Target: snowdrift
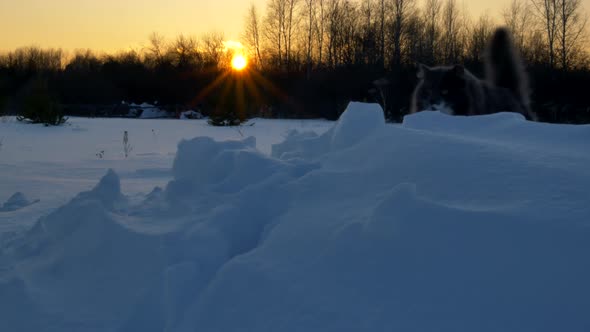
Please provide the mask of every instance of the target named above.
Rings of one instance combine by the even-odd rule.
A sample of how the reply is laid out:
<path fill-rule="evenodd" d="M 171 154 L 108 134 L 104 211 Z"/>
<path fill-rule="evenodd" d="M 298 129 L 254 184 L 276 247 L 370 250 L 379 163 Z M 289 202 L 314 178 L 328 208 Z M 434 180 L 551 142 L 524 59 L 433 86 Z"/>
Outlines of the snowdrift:
<path fill-rule="evenodd" d="M 144 119 L 165 118 L 170 117 L 170 114 L 166 111 L 161 109 L 155 105 L 147 103 L 138 104 L 132 103 L 129 106 L 129 112 L 128 116 L 137 117 Z"/>
<path fill-rule="evenodd" d="M 425 112 L 406 117 L 403 125 L 386 125 L 379 105 L 351 103 L 337 124 L 323 136 L 292 131 L 268 156 L 257 151 L 255 139 L 219 142 L 206 137 L 180 142 L 172 171 L 175 178 L 164 188 L 157 188 L 141 202 L 131 202 L 122 194 L 118 176 L 110 170 L 93 190 L 78 195 L 72 201 L 41 220 L 28 233 L 1 248 L 0 259 L 0 320 L 10 331 L 500 331 L 584 331 L 590 329 L 590 260 L 590 155 L 586 147 L 590 141 L 590 128 L 529 123 L 519 115 L 505 114 L 463 118 Z"/>
<path fill-rule="evenodd" d="M 10 197 L 3 205 L 0 205 L 0 212 L 6 212 L 15 211 L 27 207 L 31 205 L 39 202 L 39 199 L 31 201 L 21 192 L 17 192 Z"/>

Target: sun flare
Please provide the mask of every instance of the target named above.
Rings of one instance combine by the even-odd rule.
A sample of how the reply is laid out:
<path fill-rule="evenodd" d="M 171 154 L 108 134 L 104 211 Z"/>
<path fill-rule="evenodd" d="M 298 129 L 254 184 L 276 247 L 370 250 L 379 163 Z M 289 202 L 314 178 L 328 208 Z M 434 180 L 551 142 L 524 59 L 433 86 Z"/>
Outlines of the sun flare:
<path fill-rule="evenodd" d="M 243 55 L 239 54 L 238 54 L 234 56 L 231 63 L 233 69 L 239 71 L 240 71 L 246 68 L 247 64 L 247 60 Z"/>

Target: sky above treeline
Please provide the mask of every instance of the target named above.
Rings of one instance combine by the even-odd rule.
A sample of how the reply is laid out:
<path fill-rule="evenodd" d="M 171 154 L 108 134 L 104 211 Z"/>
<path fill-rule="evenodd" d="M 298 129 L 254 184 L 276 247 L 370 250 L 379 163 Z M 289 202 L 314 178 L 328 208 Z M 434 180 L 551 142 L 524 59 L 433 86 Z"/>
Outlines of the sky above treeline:
<path fill-rule="evenodd" d="M 108 52 L 140 48 L 147 43 L 148 37 L 153 31 L 171 39 L 180 34 L 198 37 L 208 32 L 222 32 L 227 40 L 240 41 L 247 11 L 250 4 L 255 4 L 261 12 L 266 5 L 267 0 L 87 0 L 0 0 L 0 51 L 5 51 L 24 46 L 33 46 L 60 48 L 67 50 L 90 49 Z M 459 0 L 458 5 L 466 7 L 475 17 L 486 11 L 496 17 L 511 0 Z M 582 0 L 586 9 L 590 9 L 590 0 Z"/>

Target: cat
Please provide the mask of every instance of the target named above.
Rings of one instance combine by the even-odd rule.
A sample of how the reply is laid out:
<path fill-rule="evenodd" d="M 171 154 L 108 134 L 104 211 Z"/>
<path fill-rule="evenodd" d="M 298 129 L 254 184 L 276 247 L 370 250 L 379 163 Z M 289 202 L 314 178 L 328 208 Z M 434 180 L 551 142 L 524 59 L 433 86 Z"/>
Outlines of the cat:
<path fill-rule="evenodd" d="M 530 110 L 530 104 L 528 79 L 524 69 L 524 64 L 515 48 L 509 31 L 505 28 L 497 28 L 486 48 L 485 57 L 486 76 L 484 80 L 478 79 L 461 65 L 429 67 L 423 64 L 419 65 L 418 77 L 420 80 L 415 89 L 412 98 L 411 113 L 427 110 L 437 110 L 454 115 L 477 115 L 501 112 L 515 112 L 523 114 L 528 120 L 536 120 L 536 115 Z"/>

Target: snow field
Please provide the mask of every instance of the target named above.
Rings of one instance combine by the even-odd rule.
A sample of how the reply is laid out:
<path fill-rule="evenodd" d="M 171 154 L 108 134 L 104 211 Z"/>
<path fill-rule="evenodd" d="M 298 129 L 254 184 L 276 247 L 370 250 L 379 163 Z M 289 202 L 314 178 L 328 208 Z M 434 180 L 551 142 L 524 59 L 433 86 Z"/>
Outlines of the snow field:
<path fill-rule="evenodd" d="M 12 330 L 39 331 L 350 331 L 584 331 L 590 328 L 590 285 L 590 227 L 590 155 L 586 147 L 590 139 L 590 128 L 529 123 L 520 116 L 505 114 L 462 118 L 427 111 L 407 117 L 402 126 L 385 125 L 380 106 L 351 103 L 339 122 L 323 134 L 291 130 L 285 140 L 262 153 L 258 138 L 218 141 L 206 136 L 181 141 L 170 172 L 172 179 L 142 197 L 122 194 L 119 171 L 109 171 L 92 190 L 78 194 L 73 200 L 37 221 L 29 231 L 5 244 L 0 254 L 0 293 L 0 317 Z"/>
<path fill-rule="evenodd" d="M 333 126 L 333 122 L 320 120 L 302 120 L 298 121 L 253 119 L 246 126 L 239 128 L 222 128 L 209 126 L 205 120 L 191 120 L 183 121 L 168 119 L 151 120 L 147 119 L 105 119 L 71 118 L 64 127 L 46 127 L 19 123 L 13 118 L 7 118 L 6 122 L 0 122 L 0 139 L 4 140 L 0 152 L 0 208 L 14 193 L 21 192 L 31 201 L 41 200 L 25 209 L 0 214 L 0 239 L 5 233 L 21 232 L 31 227 L 38 219 L 65 204 L 79 192 L 90 190 L 108 169 L 114 169 L 120 177 L 129 200 L 141 200 L 157 186 L 162 187 L 173 178 L 171 169 L 180 140 L 201 136 L 211 137 L 217 140 L 238 140 L 250 136 L 256 137 L 258 150 L 269 155 L 273 144 L 282 141 L 289 131 L 295 129 L 321 133 Z M 123 136 L 127 130 L 132 151 L 128 158 L 124 157 Z"/>

